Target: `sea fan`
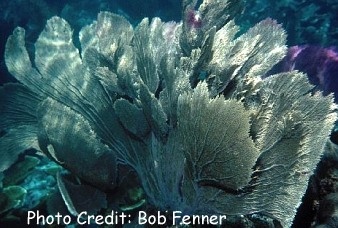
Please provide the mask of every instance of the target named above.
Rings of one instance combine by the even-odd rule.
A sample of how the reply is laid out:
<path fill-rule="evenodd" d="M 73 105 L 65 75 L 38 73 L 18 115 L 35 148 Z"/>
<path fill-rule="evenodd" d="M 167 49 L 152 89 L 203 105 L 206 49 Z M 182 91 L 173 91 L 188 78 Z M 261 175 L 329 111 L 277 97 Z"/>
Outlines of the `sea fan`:
<path fill-rule="evenodd" d="M 80 31 L 80 49 L 74 47 L 72 30 L 66 21 L 58 17 L 51 18 L 35 44 L 34 62 L 30 60 L 24 41 L 25 31 L 17 27 L 7 41 L 5 59 L 9 71 L 21 84 L 6 84 L 1 90 L 1 127 L 6 133 L 0 139 L 1 171 L 7 169 L 25 148 L 32 147 L 43 152 L 82 180 L 96 187 L 102 191 L 119 188 L 123 173 L 120 167 L 127 167 L 136 172 L 146 194 L 147 202 L 159 210 L 178 210 L 185 214 L 223 214 L 240 215 L 260 212 L 271 215 L 286 226 L 290 226 L 307 186 L 308 181 L 319 160 L 336 116 L 332 95 L 324 97 L 319 93 L 311 93 L 312 88 L 304 74 L 293 71 L 262 78 L 275 63 L 282 59 L 286 51 L 284 30 L 274 21 L 267 18 L 237 38 L 238 29 L 231 17 L 240 10 L 238 1 L 205 0 L 197 9 L 195 0 L 183 0 L 182 23 L 164 23 L 158 18 L 142 20 L 135 28 L 123 17 L 107 12 L 100 12 L 97 20 Z M 74 214 L 78 212 L 65 185 L 59 176 L 58 183 L 69 210 Z M 199 26 L 193 26 L 188 18 L 192 12 L 199 15 Z M 105 206 L 100 193 L 100 205 Z"/>

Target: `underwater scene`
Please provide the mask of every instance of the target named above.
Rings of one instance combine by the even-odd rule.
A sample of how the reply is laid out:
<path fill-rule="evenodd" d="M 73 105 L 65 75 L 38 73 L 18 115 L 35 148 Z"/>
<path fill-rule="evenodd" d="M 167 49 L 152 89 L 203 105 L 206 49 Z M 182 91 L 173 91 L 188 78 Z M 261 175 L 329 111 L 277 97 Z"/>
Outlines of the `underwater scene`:
<path fill-rule="evenodd" d="M 10 0 L 0 0 L 0 227 L 204 227 L 275 228 L 338 227 L 338 13 L 338 0 L 113 0 Z"/>

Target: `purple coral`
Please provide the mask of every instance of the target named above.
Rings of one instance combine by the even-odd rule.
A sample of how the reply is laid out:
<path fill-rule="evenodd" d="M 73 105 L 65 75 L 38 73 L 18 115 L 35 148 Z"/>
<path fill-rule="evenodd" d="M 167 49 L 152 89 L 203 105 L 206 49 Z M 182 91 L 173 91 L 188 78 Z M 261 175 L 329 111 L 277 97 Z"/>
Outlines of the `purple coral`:
<path fill-rule="evenodd" d="M 188 10 L 186 18 L 187 23 L 191 28 L 198 29 L 202 27 L 202 19 L 200 13 L 197 11 L 191 9 L 189 10 Z"/>
<path fill-rule="evenodd" d="M 310 82 L 315 85 L 324 92 L 324 96 L 330 93 L 335 93 L 335 101 L 338 102 L 338 53 L 336 47 L 322 48 L 324 47 L 305 45 L 299 46 L 293 46 L 289 48 L 286 57 L 273 68 L 268 74 L 291 71 L 292 70 L 298 70 L 302 72 L 307 73 Z"/>

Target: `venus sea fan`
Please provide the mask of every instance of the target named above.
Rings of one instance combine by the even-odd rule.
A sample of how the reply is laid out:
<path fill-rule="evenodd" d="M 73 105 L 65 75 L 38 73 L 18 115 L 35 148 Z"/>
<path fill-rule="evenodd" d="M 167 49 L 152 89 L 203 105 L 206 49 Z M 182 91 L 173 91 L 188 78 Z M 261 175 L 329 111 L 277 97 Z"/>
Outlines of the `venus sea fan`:
<path fill-rule="evenodd" d="M 79 35 L 81 49 L 74 46 L 71 26 L 63 19 L 57 16 L 50 19 L 35 44 L 34 60 L 30 58 L 24 43 L 25 30 L 17 27 L 7 41 L 5 57 L 8 70 L 20 83 L 4 85 L 1 89 L 0 116 L 0 128 L 5 130 L 6 134 L 0 138 L 1 171 L 6 170 L 26 148 L 32 147 L 42 152 L 69 171 L 78 180 L 76 189 L 83 187 L 83 195 L 98 191 L 99 198 L 91 204 L 98 210 L 107 206 L 106 198 L 112 191 L 125 188 L 131 173 L 136 174 L 132 178 L 139 181 L 145 193 L 148 204 L 161 211 L 182 211 L 185 215 L 218 214 L 239 215 L 257 213 L 269 214 L 284 226 L 290 226 L 306 189 L 308 181 L 319 160 L 336 117 L 332 94 L 325 97 L 320 93 L 311 93 L 312 87 L 304 74 L 293 71 L 262 77 L 286 54 L 285 33 L 279 25 L 270 19 L 260 22 L 245 33 L 237 37 L 238 28 L 232 19 L 232 15 L 239 10 L 237 1 L 204 0 L 200 6 L 196 6 L 197 1 L 183 0 L 182 23 L 166 23 L 157 18 L 150 20 L 146 17 L 134 28 L 124 17 L 108 12 L 101 12 L 93 23 L 82 28 Z M 58 174 L 59 189 L 70 212 L 76 216 L 83 208 L 69 189 L 73 187 L 72 180 Z M 18 133 L 25 128 L 24 135 Z"/>

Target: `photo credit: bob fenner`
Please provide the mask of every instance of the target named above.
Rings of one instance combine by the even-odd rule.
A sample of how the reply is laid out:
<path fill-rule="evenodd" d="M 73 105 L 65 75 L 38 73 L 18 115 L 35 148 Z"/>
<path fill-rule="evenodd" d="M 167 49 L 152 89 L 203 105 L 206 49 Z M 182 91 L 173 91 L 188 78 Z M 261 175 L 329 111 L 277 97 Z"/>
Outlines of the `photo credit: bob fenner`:
<path fill-rule="evenodd" d="M 227 219 L 226 215 L 186 215 L 181 211 L 167 212 L 164 214 L 159 211 L 154 214 L 149 214 L 145 211 L 139 211 L 137 218 L 132 218 L 131 214 L 116 211 L 112 210 L 110 214 L 100 215 L 91 215 L 84 211 L 80 212 L 77 216 L 65 215 L 61 215 L 59 212 L 55 215 L 47 215 L 40 214 L 39 210 L 35 211 L 28 211 L 27 216 L 27 225 L 53 225 L 68 225 L 72 224 L 87 225 L 93 224 L 100 225 L 115 225 L 119 224 L 121 225 L 131 223 L 137 223 L 140 225 L 174 225 L 172 226 L 181 225 L 221 225 Z"/>

